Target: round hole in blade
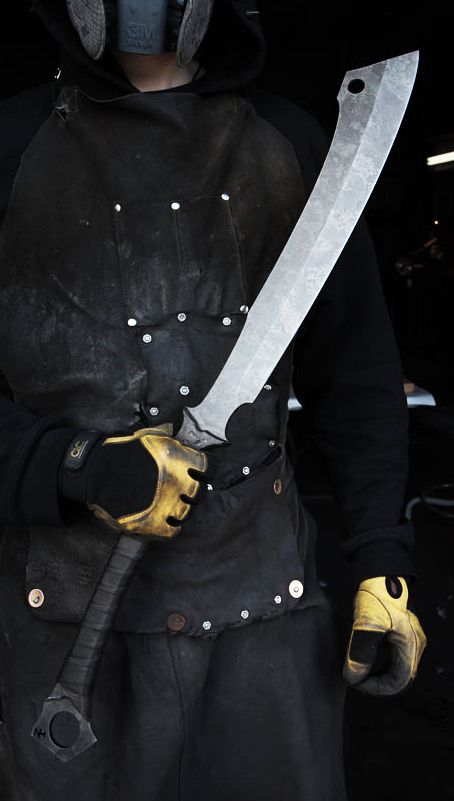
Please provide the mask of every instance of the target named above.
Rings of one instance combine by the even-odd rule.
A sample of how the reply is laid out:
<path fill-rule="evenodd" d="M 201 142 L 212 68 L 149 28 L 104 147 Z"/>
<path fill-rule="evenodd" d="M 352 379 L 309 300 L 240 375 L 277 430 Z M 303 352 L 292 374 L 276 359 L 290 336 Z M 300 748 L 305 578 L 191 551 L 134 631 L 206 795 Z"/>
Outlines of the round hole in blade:
<path fill-rule="evenodd" d="M 365 88 L 365 83 L 362 79 L 356 78 L 350 81 L 347 88 L 350 93 L 354 94 L 358 94 L 362 92 Z"/>

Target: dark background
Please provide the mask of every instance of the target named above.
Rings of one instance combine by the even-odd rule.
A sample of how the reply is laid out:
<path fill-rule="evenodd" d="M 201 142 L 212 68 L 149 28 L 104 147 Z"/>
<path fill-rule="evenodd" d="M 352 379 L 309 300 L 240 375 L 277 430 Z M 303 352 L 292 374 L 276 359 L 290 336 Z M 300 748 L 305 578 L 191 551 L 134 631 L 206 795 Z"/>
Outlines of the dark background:
<path fill-rule="evenodd" d="M 346 70 L 419 49 L 420 65 L 412 97 L 392 151 L 369 202 L 365 214 L 375 244 L 385 292 L 406 376 L 431 393 L 437 405 L 410 408 L 410 471 L 406 502 L 415 501 L 412 512 L 416 533 L 416 560 L 420 575 L 412 595 L 430 641 L 414 686 L 396 699 L 371 699 L 353 691 L 348 693 L 346 711 L 346 764 L 350 801 L 454 801 L 453 757 L 454 753 L 454 582 L 453 520 L 436 514 L 420 501 L 424 490 L 434 484 L 448 483 L 447 495 L 453 498 L 454 462 L 454 289 L 453 225 L 454 221 L 454 168 L 427 168 L 426 156 L 454 148 L 453 80 L 454 76 L 453 13 L 445 3 L 382 4 L 310 5 L 301 0 L 262 0 L 260 6 L 268 44 L 268 59 L 261 84 L 307 108 L 332 135 L 337 117 L 337 93 Z M 321 579 L 332 597 L 342 623 L 348 628 L 352 592 L 345 568 L 337 554 L 336 543 L 342 532 L 329 481 L 307 438 L 303 411 L 291 413 L 290 429 L 297 460 L 297 474 L 303 497 L 318 521 L 320 530 L 319 561 Z M 2 9 L 0 68 L 0 98 L 52 79 L 58 67 L 58 50 L 28 10 L 29 2 L 16 0 Z"/>

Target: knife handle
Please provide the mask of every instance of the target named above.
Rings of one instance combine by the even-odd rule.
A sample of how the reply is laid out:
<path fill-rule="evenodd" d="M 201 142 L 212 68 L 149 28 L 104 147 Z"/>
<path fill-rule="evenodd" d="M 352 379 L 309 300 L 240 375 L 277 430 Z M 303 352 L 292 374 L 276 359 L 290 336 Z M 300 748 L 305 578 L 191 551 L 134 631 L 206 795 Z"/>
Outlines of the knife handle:
<path fill-rule="evenodd" d="M 149 541 L 122 534 L 116 544 L 87 609 L 74 644 L 66 659 L 58 678 L 58 683 L 76 695 L 85 697 L 91 694 L 99 661 L 106 641 L 113 624 L 115 616 L 123 597 L 124 592 L 131 578 L 137 563 L 143 556 Z"/>

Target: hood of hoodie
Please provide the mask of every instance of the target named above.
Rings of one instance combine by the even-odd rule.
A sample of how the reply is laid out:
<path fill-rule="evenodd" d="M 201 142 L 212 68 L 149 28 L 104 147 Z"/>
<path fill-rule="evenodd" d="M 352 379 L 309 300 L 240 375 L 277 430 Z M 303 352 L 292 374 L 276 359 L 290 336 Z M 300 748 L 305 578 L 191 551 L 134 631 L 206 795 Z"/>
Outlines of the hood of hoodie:
<path fill-rule="evenodd" d="M 195 91 L 199 94 L 207 94 L 238 89 L 249 84 L 257 78 L 263 68 L 265 60 L 265 44 L 255 0 L 215 0 L 213 15 L 206 35 L 196 57 L 206 70 L 202 77 L 193 82 L 168 91 Z M 35 0 L 34 10 L 50 33 L 60 45 L 61 83 L 68 85 L 75 85 L 92 97 L 107 99 L 138 91 L 132 84 L 108 51 L 97 61 L 92 60 L 85 51 L 70 20 L 65 2 L 61 0 Z"/>

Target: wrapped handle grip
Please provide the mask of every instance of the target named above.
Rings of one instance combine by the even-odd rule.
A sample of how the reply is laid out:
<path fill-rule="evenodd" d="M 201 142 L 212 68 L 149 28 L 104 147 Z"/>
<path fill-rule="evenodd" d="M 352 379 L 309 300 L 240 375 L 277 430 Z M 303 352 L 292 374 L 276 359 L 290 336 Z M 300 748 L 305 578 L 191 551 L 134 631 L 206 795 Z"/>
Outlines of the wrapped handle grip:
<path fill-rule="evenodd" d="M 33 738 L 62 761 L 67 761 L 78 755 L 96 742 L 89 719 L 90 697 L 104 647 L 126 588 L 148 544 L 147 540 L 121 534 L 116 544 L 87 609 L 76 639 L 59 675 L 56 686 L 44 703 L 42 711 L 31 732 Z M 59 727 L 55 725 L 59 715 L 70 715 L 75 721 L 75 736 L 71 742 L 61 742 L 55 734 Z"/>

